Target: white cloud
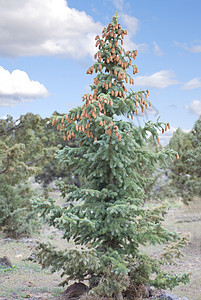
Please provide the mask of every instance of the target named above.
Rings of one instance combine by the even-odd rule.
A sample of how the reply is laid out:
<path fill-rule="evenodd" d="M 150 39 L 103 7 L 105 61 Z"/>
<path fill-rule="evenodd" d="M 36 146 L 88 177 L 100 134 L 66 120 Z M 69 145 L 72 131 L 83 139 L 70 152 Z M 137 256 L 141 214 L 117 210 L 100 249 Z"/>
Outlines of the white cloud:
<path fill-rule="evenodd" d="M 154 115 L 155 117 L 159 115 L 159 112 L 157 108 L 152 105 L 153 106 L 149 106 L 144 112 L 144 115 L 148 114 L 149 115 Z"/>
<path fill-rule="evenodd" d="M 175 78 L 174 80 L 175 74 L 171 71 L 167 70 L 163 70 L 161 71 L 160 71 L 148 76 L 149 75 L 141 76 L 136 76 L 135 81 L 135 85 L 138 86 L 145 87 L 160 88 L 160 89 L 168 87 L 168 86 L 178 84 L 178 82 Z"/>
<path fill-rule="evenodd" d="M 3 115 L 5 116 L 1 116 L 0 119 L 6 120 L 7 118 L 7 116 Z"/>
<path fill-rule="evenodd" d="M 201 101 L 200 101 L 196 99 L 194 100 L 189 104 L 191 105 L 185 105 L 185 109 L 189 111 L 190 113 L 200 116 L 201 114 Z"/>
<path fill-rule="evenodd" d="M 115 8 L 121 11 L 123 10 L 124 6 L 124 0 L 113 0 L 113 5 L 114 3 Z"/>
<path fill-rule="evenodd" d="M 174 41 L 174 43 L 175 45 L 180 47 L 190 52 L 195 53 L 201 53 L 201 41 L 199 40 L 197 40 L 193 42 L 190 45 L 189 47 L 186 43 L 180 43 L 176 41 Z"/>
<path fill-rule="evenodd" d="M 7 70 L 6 70 L 2 67 L 0 67 L 0 106 L 12 106 L 19 103 L 24 102 L 28 102 L 35 98 L 47 97 L 48 96 L 48 92 L 44 85 L 40 83 L 37 81 L 30 80 L 30 79 L 26 72 L 19 70 L 15 70 L 11 73 Z"/>
<path fill-rule="evenodd" d="M 139 27 L 139 20 L 136 18 L 132 16 L 128 16 L 130 15 L 123 13 L 121 13 L 119 14 L 120 18 L 128 30 L 128 31 L 131 35 L 135 35 Z"/>
<path fill-rule="evenodd" d="M 162 146 L 166 146 L 168 144 L 170 139 L 173 135 L 173 134 L 177 129 L 178 128 L 170 127 L 170 129 L 169 129 L 162 134 L 160 130 L 159 136 L 160 142 Z"/>
<path fill-rule="evenodd" d="M 192 45 L 190 49 L 189 50 L 190 52 L 197 53 L 201 53 L 201 45 Z"/>
<path fill-rule="evenodd" d="M 139 28 L 139 25 L 140 23 L 138 19 L 134 17 L 124 13 L 120 13 L 119 16 L 121 24 L 122 22 L 122 27 L 126 27 L 123 29 L 127 29 L 128 33 L 129 34 L 125 36 L 124 45 L 125 50 L 138 50 L 139 52 L 143 52 L 147 51 L 148 47 L 149 46 L 145 43 L 143 43 L 137 44 L 132 41 L 133 36 L 134 36 Z"/>
<path fill-rule="evenodd" d="M 48 56 L 53 55 L 68 56 L 76 59 L 80 59 L 88 55 L 93 55 L 95 52 L 95 36 L 101 33 L 104 26 L 99 22 L 95 22 L 92 17 L 88 15 L 83 11 L 79 11 L 69 7 L 67 1 L 63 0 L 19 0 L 15 1 L 11 0 L 0 0 L 0 56 L 37 56 L 41 55 Z M 135 35 L 139 27 L 139 19 L 122 12 L 124 4 L 124 0 L 114 0 L 113 3 L 119 10 L 119 19 L 128 30 L 128 35 L 125 40 L 125 48 L 129 50 L 134 50 L 145 51 L 148 46 L 144 43 L 136 44 L 132 42 L 132 36 Z"/>
<path fill-rule="evenodd" d="M 137 51 L 142 53 L 147 52 L 149 47 L 146 43 L 142 43 L 138 44 L 134 43 L 131 39 L 131 37 L 128 33 L 128 36 L 126 36 L 124 44 L 124 48 L 126 51 L 129 50 L 137 50 Z"/>
<path fill-rule="evenodd" d="M 154 48 L 154 52 L 157 56 L 161 56 L 165 54 L 164 53 L 155 41 L 153 42 Z"/>
<path fill-rule="evenodd" d="M 140 123 L 140 119 L 138 118 L 142 118 L 144 122 L 144 120 L 149 120 L 149 116 L 152 115 L 155 117 L 157 117 L 159 115 L 159 111 L 156 107 L 152 105 L 153 106 L 148 106 L 148 108 L 144 110 L 144 111 L 143 113 L 140 106 L 138 106 L 138 115 L 136 116 L 135 117 L 134 121 L 138 120 L 136 121 L 139 123 Z"/>
<path fill-rule="evenodd" d="M 200 77 L 196 77 L 186 83 L 184 85 L 182 88 L 182 89 L 187 90 L 195 89 L 196 88 L 200 88 L 201 86 L 201 79 Z"/>
<path fill-rule="evenodd" d="M 81 58 L 89 54 L 92 55 L 95 50 L 95 43 L 94 38 L 96 34 L 101 32 L 103 26 L 98 22 L 94 22 L 94 20 L 83 11 L 69 8 L 67 2 L 63 0 L 16 0 L 18 1 L 8 0 L 4 1 L 0 0 L 0 56 L 14 56 L 59 55 L 70 56 L 74 58 Z"/>
<path fill-rule="evenodd" d="M 162 134 L 160 130 L 159 135 L 160 143 L 162 146 L 166 146 L 169 142 L 170 138 L 171 138 L 178 128 L 173 127 L 169 127 L 171 128 L 169 129 Z M 190 132 L 190 129 L 182 129 L 182 131 L 186 133 Z"/>

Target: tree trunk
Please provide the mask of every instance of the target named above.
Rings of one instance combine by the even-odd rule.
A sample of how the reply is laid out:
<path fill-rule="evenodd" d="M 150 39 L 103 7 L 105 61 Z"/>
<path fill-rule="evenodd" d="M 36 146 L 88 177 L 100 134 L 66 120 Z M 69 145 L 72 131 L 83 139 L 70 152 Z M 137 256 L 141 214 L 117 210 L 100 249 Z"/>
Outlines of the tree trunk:
<path fill-rule="evenodd" d="M 121 292 L 117 293 L 119 294 L 115 294 L 115 300 L 123 300 L 123 296 Z"/>

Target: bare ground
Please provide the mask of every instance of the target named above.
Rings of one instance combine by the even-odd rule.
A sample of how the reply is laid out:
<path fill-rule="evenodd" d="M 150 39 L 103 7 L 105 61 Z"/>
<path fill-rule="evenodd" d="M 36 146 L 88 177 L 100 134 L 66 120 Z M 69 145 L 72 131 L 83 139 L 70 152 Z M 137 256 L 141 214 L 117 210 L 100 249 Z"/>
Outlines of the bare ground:
<path fill-rule="evenodd" d="M 195 199 L 195 201 L 186 206 L 181 203 L 176 207 L 170 210 L 166 223 L 169 228 L 185 234 L 189 233 L 190 236 L 189 241 L 189 245 L 182 250 L 184 255 L 183 259 L 179 260 L 177 265 L 170 267 L 169 269 L 180 273 L 185 272 L 191 272 L 191 280 L 189 284 L 185 286 L 179 286 L 174 289 L 174 293 L 179 296 L 184 296 L 191 300 L 201 300 L 201 199 Z"/>

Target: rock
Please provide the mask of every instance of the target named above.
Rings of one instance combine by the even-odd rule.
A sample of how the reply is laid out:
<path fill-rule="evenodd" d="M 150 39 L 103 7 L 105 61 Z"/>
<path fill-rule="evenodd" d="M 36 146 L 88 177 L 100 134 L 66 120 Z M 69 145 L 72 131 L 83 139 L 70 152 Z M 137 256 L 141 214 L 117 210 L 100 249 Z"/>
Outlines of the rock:
<path fill-rule="evenodd" d="M 31 244 L 35 243 L 33 242 L 35 241 L 31 238 L 22 238 L 17 241 L 19 242 Z"/>
<path fill-rule="evenodd" d="M 149 298 L 153 296 L 153 294 L 154 290 L 150 288 L 150 285 L 146 285 L 145 288 L 145 294 L 147 298 Z"/>
<path fill-rule="evenodd" d="M 4 244 L 5 243 L 14 241 L 10 238 L 7 238 L 3 239 Z"/>
<path fill-rule="evenodd" d="M 170 293 L 165 293 L 160 295 L 156 298 L 158 299 L 169 300 L 178 300 L 178 297 Z"/>
<path fill-rule="evenodd" d="M 0 265 L 3 266 L 7 267 L 12 268 L 12 265 L 9 259 L 5 256 L 1 258 L 0 259 Z"/>
<path fill-rule="evenodd" d="M 166 292 L 167 293 L 164 293 L 158 296 L 156 299 L 171 300 L 189 300 L 185 297 L 178 297 L 170 293 Z"/>
<path fill-rule="evenodd" d="M 24 255 L 20 254 L 18 254 L 14 257 L 19 258 L 23 256 Z"/>
<path fill-rule="evenodd" d="M 26 258 L 22 260 L 25 261 L 31 261 L 35 263 L 37 262 L 36 255 L 33 253 L 32 253 Z"/>
<path fill-rule="evenodd" d="M 84 294 L 89 292 L 89 289 L 85 284 L 81 283 L 75 283 L 71 285 L 62 293 L 61 299 L 65 299 L 66 300 L 70 299 L 75 300 L 80 299 L 78 298 Z"/>

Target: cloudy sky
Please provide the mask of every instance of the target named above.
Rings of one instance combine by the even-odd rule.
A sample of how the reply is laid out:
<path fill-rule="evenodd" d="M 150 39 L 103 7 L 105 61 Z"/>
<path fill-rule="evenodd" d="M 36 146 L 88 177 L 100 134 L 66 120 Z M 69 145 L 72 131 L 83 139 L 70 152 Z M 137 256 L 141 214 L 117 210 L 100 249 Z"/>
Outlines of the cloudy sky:
<path fill-rule="evenodd" d="M 4 117 L 8 114 L 16 118 L 28 112 L 39 113 L 42 117 L 49 116 L 55 111 L 66 113 L 70 108 L 81 104 L 81 98 L 83 94 L 90 91 L 89 86 L 93 81 L 93 76 L 86 75 L 86 71 L 93 62 L 93 55 L 95 51 L 95 43 L 94 39 L 111 20 L 117 10 L 119 21 L 124 29 L 128 29 L 128 35 L 125 40 L 125 47 L 131 50 L 138 49 L 138 55 L 136 62 L 140 71 L 135 77 L 135 84 L 134 89 L 149 88 L 150 92 L 149 100 L 153 103 L 152 109 L 144 116 L 139 116 L 135 122 L 142 125 L 144 121 L 161 116 L 161 120 L 168 122 L 173 126 L 164 139 L 171 135 L 176 128 L 180 127 L 184 130 L 190 130 L 201 113 L 201 20 L 200 16 L 201 6 L 201 0 L 168 0 L 164 1 L 158 0 L 84 0 L 0 0 L 0 117 Z"/>

